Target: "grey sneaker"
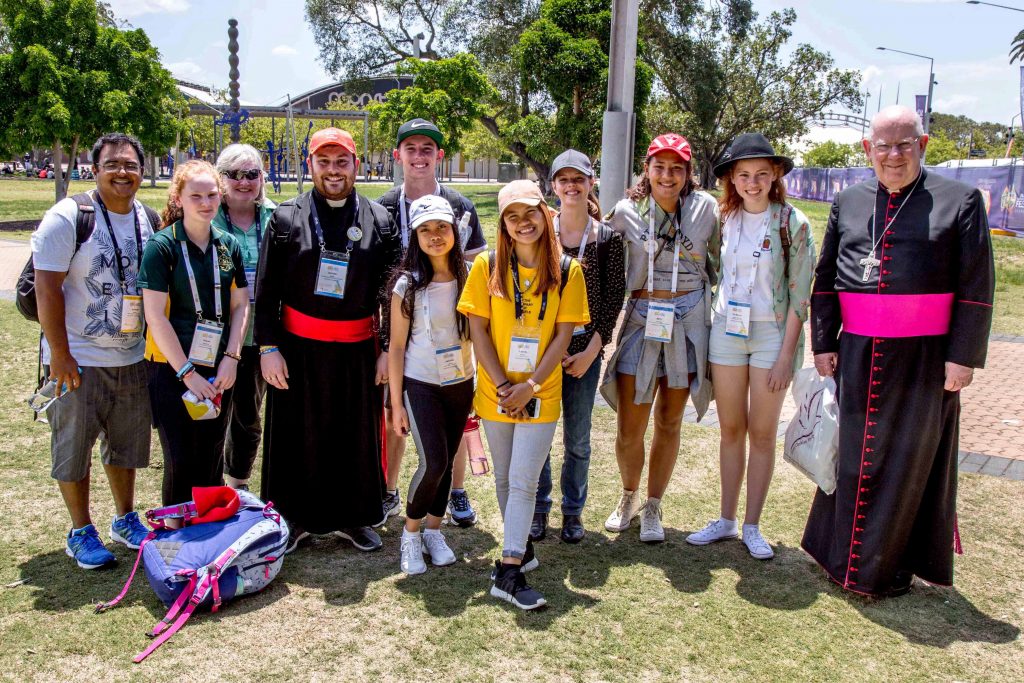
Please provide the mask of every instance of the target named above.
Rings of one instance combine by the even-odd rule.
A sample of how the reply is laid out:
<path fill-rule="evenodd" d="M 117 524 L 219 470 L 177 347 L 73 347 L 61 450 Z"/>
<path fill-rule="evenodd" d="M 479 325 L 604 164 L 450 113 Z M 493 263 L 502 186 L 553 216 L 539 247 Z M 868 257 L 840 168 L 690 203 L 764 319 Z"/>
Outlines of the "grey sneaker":
<path fill-rule="evenodd" d="M 397 489 L 393 491 L 387 491 L 382 501 L 383 517 L 379 523 L 373 525 L 374 528 L 382 527 L 387 521 L 390 516 L 398 514 L 401 504 L 401 496 Z"/>
<path fill-rule="evenodd" d="M 408 575 L 416 575 L 425 573 L 427 568 L 423 558 L 424 551 L 423 547 L 421 534 L 419 532 L 413 533 L 403 531 L 401 543 L 400 562 L 400 567 L 402 572 Z"/>
<path fill-rule="evenodd" d="M 422 553 L 427 554 L 431 557 L 431 561 L 434 566 L 446 566 L 452 564 L 456 561 L 456 557 L 454 553 L 447 544 L 444 537 L 439 531 L 431 533 L 429 529 L 422 534 Z"/>

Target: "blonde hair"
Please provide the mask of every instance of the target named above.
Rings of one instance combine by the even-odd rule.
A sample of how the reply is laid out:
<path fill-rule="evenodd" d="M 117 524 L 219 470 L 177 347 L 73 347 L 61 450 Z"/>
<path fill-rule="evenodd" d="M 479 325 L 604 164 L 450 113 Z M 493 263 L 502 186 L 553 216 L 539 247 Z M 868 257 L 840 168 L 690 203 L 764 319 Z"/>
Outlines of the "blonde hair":
<path fill-rule="evenodd" d="M 743 201 L 735 187 L 732 177 L 737 163 L 733 163 L 726 174 L 721 178 L 722 184 L 722 193 L 718 201 L 720 215 L 723 220 L 730 214 L 742 209 Z M 785 173 L 785 169 L 781 163 L 773 159 L 767 159 L 777 177 L 769 189 L 768 198 L 771 203 L 786 204 L 786 188 L 782 179 Z"/>
<path fill-rule="evenodd" d="M 234 143 L 225 147 L 218 156 L 216 163 L 216 170 L 220 173 L 247 168 L 256 168 L 263 172 L 263 159 L 261 154 L 257 149 L 250 145 L 242 143 Z M 256 199 L 256 204 L 261 206 L 266 197 L 265 189 L 266 185 L 265 179 L 261 178 L 260 190 L 259 195 Z"/>
<path fill-rule="evenodd" d="M 184 162 L 176 167 L 169 187 L 167 203 L 161 215 L 164 228 L 183 218 L 183 210 L 180 204 L 180 196 L 185 184 L 189 181 L 204 174 L 209 175 L 215 182 L 222 195 L 225 191 L 223 180 L 213 165 L 206 161 L 197 159 Z"/>

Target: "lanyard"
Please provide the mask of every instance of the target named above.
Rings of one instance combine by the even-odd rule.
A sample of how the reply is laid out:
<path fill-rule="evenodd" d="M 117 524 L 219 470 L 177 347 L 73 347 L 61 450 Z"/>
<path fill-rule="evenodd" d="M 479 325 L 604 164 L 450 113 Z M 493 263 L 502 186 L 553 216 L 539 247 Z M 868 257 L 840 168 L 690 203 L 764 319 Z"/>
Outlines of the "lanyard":
<path fill-rule="evenodd" d="M 733 246 L 732 253 L 733 258 L 732 277 L 734 286 L 738 278 L 738 259 L 737 254 L 742 239 L 744 219 L 741 211 L 737 220 L 735 245 Z M 756 281 L 756 275 L 762 252 L 761 246 L 756 242 L 752 253 L 753 259 L 747 289 L 748 296 L 752 297 L 753 292 Z M 770 234 L 770 227 L 771 211 L 769 207 L 766 213 L 763 223 L 765 229 L 763 238 L 759 244 L 763 245 L 764 241 L 768 239 Z"/>
<path fill-rule="evenodd" d="M 254 222 L 257 246 L 257 257 L 261 250 L 261 233 L 259 209 L 258 206 L 255 211 Z M 229 230 L 229 233 L 233 224 L 232 223 L 227 204 L 225 202 L 222 207 Z M 247 239 L 243 239 L 242 242 L 245 247 L 248 256 Z M 239 228 L 241 231 L 241 226 L 234 226 Z M 247 231 L 242 230 L 245 234 Z"/>
<path fill-rule="evenodd" d="M 321 253 L 326 250 L 324 236 L 316 207 L 315 199 L 311 194 L 310 201 L 311 216 L 317 236 Z M 359 215 L 359 200 L 358 195 L 353 192 L 351 196 L 355 198 L 353 225 L 358 227 Z M 353 240 L 346 234 L 347 240 L 346 253 L 351 253 L 354 246 Z"/>
<path fill-rule="evenodd" d="M 218 245 L 211 228 L 211 242 L 210 246 L 215 295 L 214 303 L 217 322 L 221 323 L 222 311 L 221 290 L 222 286 L 218 264 L 217 249 Z M 198 320 L 203 320 L 203 314 L 195 275 L 190 260 L 186 244 L 187 240 L 179 243 L 188 275 L 196 312 Z"/>
<path fill-rule="evenodd" d="M 583 257 L 588 239 L 593 226 L 593 218 L 588 216 L 588 221 L 578 248 L 578 256 L 581 261 Z M 560 227 L 559 216 L 554 216 L 554 229 L 556 236 L 560 238 Z"/>
<path fill-rule="evenodd" d="M 518 268 L 518 260 L 513 249 L 511 257 L 511 269 L 514 286 L 515 311 L 516 319 L 522 321 L 524 315 L 523 306 L 523 296 L 519 281 Z M 538 321 L 543 323 L 548 299 L 548 291 L 543 291 L 541 304 Z"/>
<path fill-rule="evenodd" d="M 403 250 L 408 249 L 410 237 L 408 218 L 406 204 L 406 196 L 403 183 L 402 189 L 400 191 L 399 204 L 401 228 L 401 235 Z M 441 196 L 441 185 L 435 181 L 436 185 L 433 195 Z"/>
<path fill-rule="evenodd" d="M 114 249 L 116 266 L 122 289 L 123 294 L 127 294 L 127 284 L 125 272 L 122 260 L 123 253 L 115 235 L 107 208 L 98 192 L 94 195 L 97 202 L 101 208 Z M 142 253 L 142 245 L 141 228 L 137 208 L 133 201 L 133 211 L 135 235 L 136 239 L 137 263 L 137 272 L 141 271 Z"/>
<path fill-rule="evenodd" d="M 648 257 L 648 294 L 654 294 L 654 263 L 655 259 L 654 248 L 657 237 L 654 225 L 654 216 L 657 204 L 651 198 L 649 209 L 649 219 L 647 247 Z M 674 243 L 674 252 L 671 287 L 671 292 L 674 298 L 677 289 L 680 254 L 681 236 L 677 234 L 676 226 L 672 216 L 666 215 L 672 223 L 672 230 L 664 239 L 672 239 Z"/>

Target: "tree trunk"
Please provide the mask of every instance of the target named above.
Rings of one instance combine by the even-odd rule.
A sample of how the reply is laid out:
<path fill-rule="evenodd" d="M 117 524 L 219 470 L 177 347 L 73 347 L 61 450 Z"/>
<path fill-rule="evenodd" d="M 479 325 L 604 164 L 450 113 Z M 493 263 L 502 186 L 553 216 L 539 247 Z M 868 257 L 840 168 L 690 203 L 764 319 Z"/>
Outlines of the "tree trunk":
<path fill-rule="evenodd" d="M 52 152 L 52 162 L 54 166 L 55 202 L 58 202 L 66 197 L 66 188 L 63 181 L 61 169 L 62 169 L 62 146 L 60 140 L 55 140 Z"/>

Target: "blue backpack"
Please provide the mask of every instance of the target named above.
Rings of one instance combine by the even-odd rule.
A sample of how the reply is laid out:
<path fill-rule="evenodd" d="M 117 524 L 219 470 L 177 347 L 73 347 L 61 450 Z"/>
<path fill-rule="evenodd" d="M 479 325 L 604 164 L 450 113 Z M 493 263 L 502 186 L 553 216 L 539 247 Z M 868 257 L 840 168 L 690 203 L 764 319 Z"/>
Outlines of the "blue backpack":
<path fill-rule="evenodd" d="M 197 516 L 194 502 L 147 511 L 146 516 L 153 529 L 140 546 L 136 562 L 124 587 L 117 597 L 96 607 L 97 614 L 116 605 L 126 596 L 141 560 L 148 580 L 155 593 L 169 609 L 167 614 L 147 635 L 155 639 L 146 649 L 134 657 L 133 662 L 139 663 L 173 636 L 198 607 L 210 607 L 215 613 L 224 601 L 263 590 L 280 571 L 289 536 L 288 526 L 272 506 L 246 491 L 238 491 L 239 505 L 237 512 L 226 519 L 189 525 L 188 521 Z M 186 525 L 179 529 L 166 529 L 163 520 L 183 517 Z"/>

